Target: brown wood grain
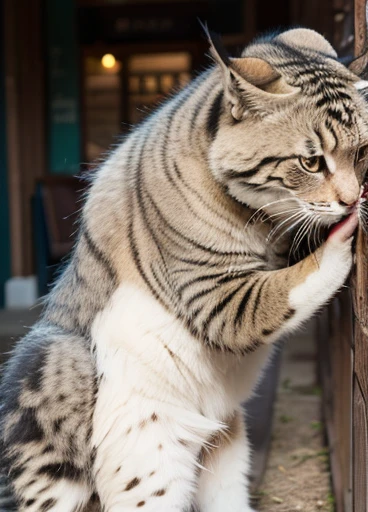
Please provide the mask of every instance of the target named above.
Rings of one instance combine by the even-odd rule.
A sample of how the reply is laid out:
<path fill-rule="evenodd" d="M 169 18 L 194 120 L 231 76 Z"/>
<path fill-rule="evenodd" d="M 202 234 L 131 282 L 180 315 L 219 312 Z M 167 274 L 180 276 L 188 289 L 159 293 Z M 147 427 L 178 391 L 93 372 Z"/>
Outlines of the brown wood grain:
<path fill-rule="evenodd" d="M 368 273 L 367 236 L 359 228 L 356 245 L 356 265 L 353 277 L 353 302 L 355 319 L 354 326 L 353 390 L 354 399 L 352 411 L 352 444 L 353 448 L 352 469 L 353 495 L 353 512 L 367 512 L 368 508 Z M 355 57 L 360 56 L 367 48 L 367 33 L 366 0 L 355 0 Z"/>
<path fill-rule="evenodd" d="M 324 402 L 324 407 L 331 457 L 332 476 L 337 512 L 368 512 L 368 248 L 367 237 L 359 230 L 356 242 L 356 264 L 353 270 L 349 289 L 338 295 L 329 307 L 321 321 L 319 343 L 322 347 L 320 351 L 320 363 Z M 337 47 L 344 52 L 348 48 L 349 36 L 349 11 L 348 0 L 334 0 L 335 24 L 334 40 Z M 355 56 L 360 56 L 366 48 L 366 0 L 354 0 L 355 38 L 354 42 Z M 346 26 L 341 26 L 342 18 L 346 18 Z"/>
<path fill-rule="evenodd" d="M 349 291 L 345 289 L 343 293 L 338 295 L 325 311 L 319 322 L 319 334 L 318 338 L 320 369 L 323 393 L 323 408 L 329 443 L 331 467 L 333 478 L 333 487 L 335 499 L 336 512 L 346 512 L 351 510 L 351 474 L 350 470 L 351 450 L 351 414 L 352 392 L 352 349 L 351 345 L 352 335 L 352 326 L 351 303 Z"/>
<path fill-rule="evenodd" d="M 354 433 L 353 438 L 353 512 L 367 512 L 368 508 L 367 487 L 367 480 L 368 476 L 367 467 L 367 459 L 368 453 L 367 448 L 368 444 L 367 431 L 367 410 L 366 397 L 360 388 L 356 378 L 354 380 L 354 397 L 353 420 L 353 429 Z"/>
<path fill-rule="evenodd" d="M 354 49 L 355 56 L 360 56 L 366 48 L 367 35 L 366 34 L 366 0 L 355 0 L 354 7 L 355 38 L 355 42 Z"/>
<path fill-rule="evenodd" d="M 353 496 L 354 512 L 367 512 L 368 508 L 368 438 L 367 434 L 368 426 L 368 305 L 368 271 L 367 238 L 360 228 L 358 234 L 356 248 L 356 268 L 353 280 L 354 287 L 353 300 L 355 318 L 354 339 L 354 356 L 353 375 L 354 399 L 352 417 L 353 430 L 352 434 L 353 454 Z"/>
<path fill-rule="evenodd" d="M 7 113 L 7 132 L 11 235 L 12 275 L 30 275 L 33 270 L 33 246 L 31 204 L 31 197 L 34 191 L 35 179 L 42 176 L 45 172 L 46 163 L 45 152 L 45 98 L 43 49 L 42 0 L 4 0 L 5 14 L 5 70 Z"/>

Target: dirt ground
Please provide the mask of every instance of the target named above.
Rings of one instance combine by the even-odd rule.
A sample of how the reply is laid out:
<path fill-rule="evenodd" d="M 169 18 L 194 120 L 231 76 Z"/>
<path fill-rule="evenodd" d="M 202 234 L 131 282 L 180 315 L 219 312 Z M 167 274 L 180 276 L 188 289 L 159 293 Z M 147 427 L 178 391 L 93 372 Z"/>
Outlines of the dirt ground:
<path fill-rule="evenodd" d="M 309 333 L 295 337 L 287 343 L 284 352 L 280 383 L 275 410 L 271 450 L 263 483 L 255 494 L 255 508 L 260 512 L 334 512 L 334 500 L 331 494 L 328 451 L 324 442 L 324 428 L 321 422 L 321 403 L 320 390 L 316 385 L 315 347 L 310 327 Z"/>

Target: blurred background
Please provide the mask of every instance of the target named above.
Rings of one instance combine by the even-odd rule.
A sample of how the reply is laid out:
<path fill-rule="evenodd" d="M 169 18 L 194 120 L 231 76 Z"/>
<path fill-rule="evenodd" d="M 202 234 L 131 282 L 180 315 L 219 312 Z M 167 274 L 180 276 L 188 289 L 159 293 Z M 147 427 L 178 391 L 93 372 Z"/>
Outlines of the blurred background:
<path fill-rule="evenodd" d="M 45 294 L 61 259 L 69 252 L 73 242 L 74 225 L 80 192 L 84 185 L 76 176 L 93 168 L 113 144 L 171 91 L 183 86 L 210 62 L 206 54 L 208 47 L 198 20 L 206 21 L 211 29 L 220 33 L 230 52 L 237 53 L 256 35 L 264 31 L 298 25 L 316 29 L 344 51 L 351 45 L 352 21 L 352 1 L 338 0 L 191 0 L 3 0 L 1 4 L 0 93 L 0 307 L 28 307 L 36 297 Z"/>

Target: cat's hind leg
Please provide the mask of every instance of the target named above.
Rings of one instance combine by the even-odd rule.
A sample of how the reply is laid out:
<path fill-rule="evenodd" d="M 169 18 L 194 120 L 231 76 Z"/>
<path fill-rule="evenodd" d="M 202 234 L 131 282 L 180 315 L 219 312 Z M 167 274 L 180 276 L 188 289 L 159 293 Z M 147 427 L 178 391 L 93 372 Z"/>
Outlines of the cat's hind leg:
<path fill-rule="evenodd" d="M 241 412 L 237 411 L 228 423 L 228 430 L 210 439 L 207 449 L 203 451 L 202 462 L 205 469 L 201 471 L 196 499 L 200 512 L 254 512 L 249 503 L 248 482 L 248 476 L 250 469 L 250 462 L 249 447 L 246 435 L 244 422 Z"/>
<path fill-rule="evenodd" d="M 110 414 L 103 414 L 97 405 L 98 415 L 94 426 L 96 430 L 94 437 L 96 441 L 95 482 L 103 509 L 107 512 L 135 512 L 140 509 L 149 512 L 188 512 L 191 508 L 196 490 L 199 470 L 198 456 L 205 441 L 215 429 L 217 424 L 205 418 L 199 414 L 175 408 L 169 412 L 153 401 L 137 400 L 132 397 L 128 406 L 113 407 Z M 106 411 L 107 400 L 104 401 Z"/>
<path fill-rule="evenodd" d="M 37 485 L 33 484 L 26 490 L 22 493 L 23 497 L 18 510 L 20 512 L 71 512 L 82 511 L 85 505 L 89 500 L 91 493 L 86 483 L 78 482 L 73 482 L 69 480 L 63 479 L 56 482 L 45 479 L 39 479 Z"/>
<path fill-rule="evenodd" d="M 50 327 L 38 327 L 19 343 L 17 351 L 6 368 L 1 391 L 1 424 L 0 461 L 18 506 L 18 512 L 76 512 L 88 501 L 92 493 L 90 473 L 92 454 L 90 441 L 95 394 L 95 375 L 89 352 L 82 339 Z"/>
<path fill-rule="evenodd" d="M 16 500 L 18 512 L 73 512 L 82 508 L 88 501 L 92 493 L 86 472 L 72 463 L 67 461 L 56 452 L 54 447 L 45 440 L 40 438 L 41 432 L 32 419 L 28 418 L 27 430 L 30 435 L 30 426 L 34 435 L 38 429 L 38 435 L 32 442 L 22 443 L 26 439 L 18 429 L 13 430 L 19 443 L 12 445 L 12 451 L 8 450 L 4 461 L 9 479 L 8 484 Z"/>

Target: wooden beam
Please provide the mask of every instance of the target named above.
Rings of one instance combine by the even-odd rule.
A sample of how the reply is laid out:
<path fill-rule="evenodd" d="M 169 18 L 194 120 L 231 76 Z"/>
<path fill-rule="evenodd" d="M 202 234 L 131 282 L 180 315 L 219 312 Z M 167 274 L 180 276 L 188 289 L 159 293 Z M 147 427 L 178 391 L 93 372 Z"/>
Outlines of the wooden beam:
<path fill-rule="evenodd" d="M 356 250 L 356 272 L 354 280 L 354 312 L 355 316 L 354 329 L 353 389 L 354 398 L 352 416 L 353 468 L 353 512 L 366 512 L 368 508 L 368 299 L 367 295 L 368 285 L 368 272 L 367 237 L 360 228 L 358 235 Z"/>
<path fill-rule="evenodd" d="M 356 57 L 360 56 L 366 48 L 367 42 L 367 30 L 366 7 L 366 0 L 355 0 L 354 9 L 355 36 L 354 52 Z"/>
<path fill-rule="evenodd" d="M 366 512 L 368 508 L 368 292 L 368 256 L 367 252 L 368 240 L 363 230 L 359 228 L 356 246 L 356 269 L 354 280 L 353 298 L 355 319 L 354 326 L 353 390 L 352 433 L 353 456 L 352 465 L 353 497 L 353 512 Z M 355 57 L 360 56 L 367 48 L 367 33 L 366 0 L 355 0 Z"/>

